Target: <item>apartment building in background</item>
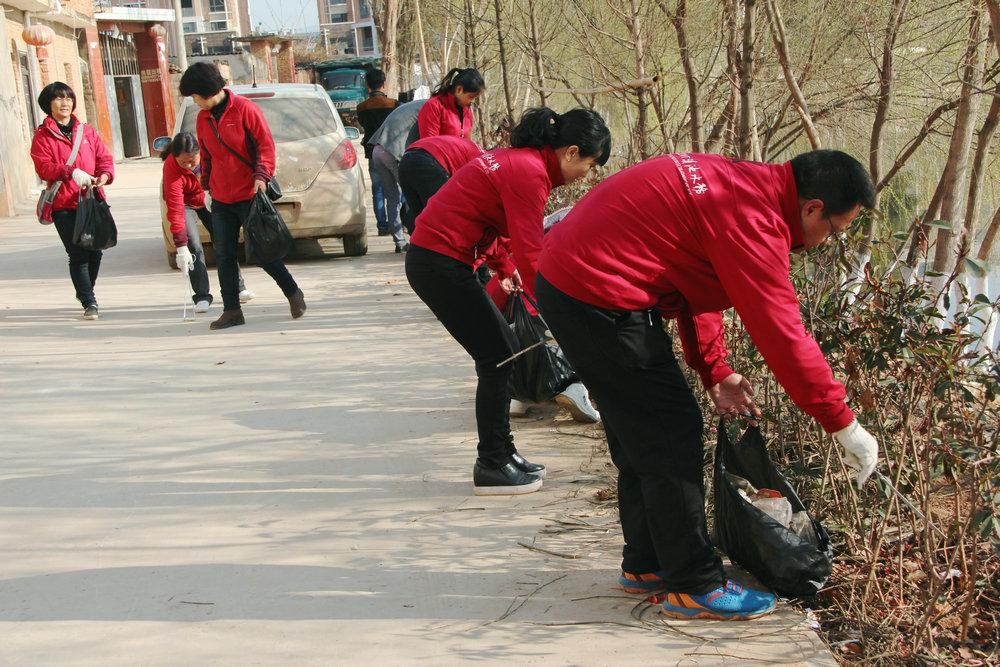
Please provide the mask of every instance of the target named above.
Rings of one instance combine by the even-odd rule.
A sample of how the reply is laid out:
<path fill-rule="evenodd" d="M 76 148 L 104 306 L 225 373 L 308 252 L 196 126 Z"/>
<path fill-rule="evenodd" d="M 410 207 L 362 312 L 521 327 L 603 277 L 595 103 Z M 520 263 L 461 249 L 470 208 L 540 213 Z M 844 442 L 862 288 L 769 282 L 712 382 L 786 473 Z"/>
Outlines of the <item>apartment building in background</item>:
<path fill-rule="evenodd" d="M 324 44 L 330 56 L 380 56 L 380 51 L 375 24 L 371 8 L 371 0 L 317 0 L 320 26 Z"/>
<path fill-rule="evenodd" d="M 250 34 L 252 28 L 248 0 L 181 0 L 182 16 L 182 26 L 187 55 L 194 56 L 225 55 L 242 52 L 242 45 L 234 39 Z"/>

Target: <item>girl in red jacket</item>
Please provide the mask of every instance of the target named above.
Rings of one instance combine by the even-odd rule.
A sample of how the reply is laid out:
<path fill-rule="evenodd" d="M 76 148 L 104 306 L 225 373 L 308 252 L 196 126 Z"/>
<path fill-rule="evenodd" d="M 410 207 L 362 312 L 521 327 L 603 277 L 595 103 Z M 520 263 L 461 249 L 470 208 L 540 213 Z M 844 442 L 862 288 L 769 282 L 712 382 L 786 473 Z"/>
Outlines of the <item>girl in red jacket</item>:
<path fill-rule="evenodd" d="M 458 169 L 483 153 L 482 149 L 472 141 L 461 137 L 450 135 L 438 135 L 416 141 L 407 148 L 398 165 L 399 184 L 406 203 L 401 213 L 402 221 L 408 233 L 412 236 L 416 217 L 421 213 L 430 199 Z"/>
<path fill-rule="evenodd" d="M 199 219 L 212 237 L 211 214 L 206 206 L 205 193 L 199 181 L 200 163 L 200 149 L 196 136 L 187 132 L 180 132 L 162 150 L 160 156 L 163 161 L 162 192 L 167 211 L 167 217 L 176 250 L 176 262 L 179 269 L 188 274 L 192 287 L 196 313 L 208 312 L 213 299 L 210 288 L 207 268 L 197 223 Z M 253 297 L 253 293 L 246 289 L 241 275 L 238 282 L 240 303 L 248 301 Z"/>
<path fill-rule="evenodd" d="M 499 275 L 505 290 L 522 289 L 532 294 L 538 254 L 542 244 L 544 207 L 552 188 L 584 177 L 595 164 L 605 164 L 610 154 L 610 133 L 601 117 L 591 110 L 577 109 L 561 115 L 547 108 L 530 109 L 512 131 L 511 148 L 487 152 L 460 168 L 431 199 L 418 219 L 406 261 L 406 274 L 412 288 L 475 361 L 478 383 L 476 402 L 478 456 L 472 476 L 476 495 L 502 495 L 527 493 L 540 489 L 545 467 L 525 461 L 513 444 L 508 417 L 510 364 L 497 365 L 515 353 L 515 343 L 506 321 L 475 276 L 472 267 L 482 255 Z M 513 252 L 513 263 L 504 249 L 509 245 Z"/>
<path fill-rule="evenodd" d="M 102 186 L 111 182 L 114 175 L 113 157 L 94 128 L 78 120 L 73 113 L 76 107 L 75 92 L 65 83 L 55 82 L 44 87 L 38 98 L 39 107 L 48 115 L 35 132 L 31 149 L 31 156 L 38 176 L 49 186 L 56 182 L 62 182 L 53 204 L 53 221 L 68 256 L 70 276 L 78 299 L 84 309 L 84 320 L 97 320 L 99 315 L 94 290 L 102 258 L 102 252 L 80 248 L 72 242 L 78 198 L 83 188 L 96 187 L 101 197 L 104 197 Z M 77 133 L 81 134 L 80 148 L 72 164 L 67 164 Z"/>
<path fill-rule="evenodd" d="M 440 135 L 454 135 L 469 139 L 471 135 L 473 116 L 471 107 L 476 98 L 485 90 L 485 82 L 480 72 L 474 68 L 462 69 L 453 67 L 434 90 L 431 98 L 422 106 L 417 119 L 420 139 Z"/>

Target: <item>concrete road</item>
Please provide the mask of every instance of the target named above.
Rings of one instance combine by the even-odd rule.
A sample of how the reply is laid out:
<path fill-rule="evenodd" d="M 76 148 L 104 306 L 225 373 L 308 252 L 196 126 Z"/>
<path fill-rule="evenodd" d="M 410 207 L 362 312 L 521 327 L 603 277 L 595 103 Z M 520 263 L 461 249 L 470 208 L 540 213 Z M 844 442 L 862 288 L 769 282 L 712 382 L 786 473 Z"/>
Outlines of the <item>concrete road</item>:
<path fill-rule="evenodd" d="M 219 306 L 193 324 L 181 322 L 182 277 L 165 264 L 158 217 L 159 162 L 125 162 L 109 195 L 120 230 L 120 245 L 106 253 L 97 288 L 102 320 L 82 322 L 55 231 L 26 217 L 0 221 L 0 415 L 3 461 L 0 477 L 0 665 L 104 665 L 521 664 L 712 664 L 731 663 L 836 664 L 803 618 L 789 607 L 752 624 L 664 623 L 654 609 L 614 588 L 621 542 L 612 507 L 594 502 L 594 491 L 607 483 L 610 471 L 598 428 L 576 425 L 553 407 L 516 424 L 519 447 L 551 469 L 542 493 L 512 498 L 476 498 L 470 492 L 475 439 L 472 364 L 406 286 L 401 258 L 384 239 L 374 239 L 368 257 L 297 260 L 290 265 L 310 304 L 305 318 L 293 322 L 281 292 L 258 267 L 248 267 L 244 276 L 258 297 L 245 308 L 247 326 L 210 333 Z"/>

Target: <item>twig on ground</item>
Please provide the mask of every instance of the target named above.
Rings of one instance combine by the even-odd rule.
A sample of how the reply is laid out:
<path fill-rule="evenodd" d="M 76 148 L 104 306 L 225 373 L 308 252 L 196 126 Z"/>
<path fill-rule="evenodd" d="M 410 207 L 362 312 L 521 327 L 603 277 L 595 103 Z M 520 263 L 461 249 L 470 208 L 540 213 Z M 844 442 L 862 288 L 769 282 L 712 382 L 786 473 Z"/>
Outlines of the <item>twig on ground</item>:
<path fill-rule="evenodd" d="M 567 559 L 579 559 L 581 556 L 574 554 L 565 554 L 530 545 L 523 542 L 518 541 L 517 544 L 527 549 Z"/>

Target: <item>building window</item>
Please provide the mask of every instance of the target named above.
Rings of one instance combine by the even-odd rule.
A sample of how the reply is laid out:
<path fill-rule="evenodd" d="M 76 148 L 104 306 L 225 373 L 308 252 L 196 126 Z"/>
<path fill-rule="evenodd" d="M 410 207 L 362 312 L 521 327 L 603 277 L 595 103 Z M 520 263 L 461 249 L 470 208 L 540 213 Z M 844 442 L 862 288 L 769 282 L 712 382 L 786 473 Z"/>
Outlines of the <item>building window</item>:
<path fill-rule="evenodd" d="M 221 20 L 219 21 L 209 21 L 209 27 L 210 31 L 228 31 L 228 22 L 225 20 Z"/>
<path fill-rule="evenodd" d="M 193 0 L 181 0 L 181 5 L 182 9 L 191 9 L 193 8 L 192 1 Z"/>
<path fill-rule="evenodd" d="M 369 0 L 359 0 L 360 16 L 362 19 L 366 19 L 372 16 Z"/>
<path fill-rule="evenodd" d="M 349 21 L 348 16 L 348 5 L 340 0 L 328 4 L 328 12 L 330 16 L 330 23 L 345 23 Z"/>
<path fill-rule="evenodd" d="M 336 24 L 337 23 L 348 23 L 348 15 L 345 13 L 338 14 L 330 14 L 330 23 Z"/>
<path fill-rule="evenodd" d="M 374 51 L 374 47 L 373 32 L 371 27 L 366 27 L 361 29 L 362 46 L 362 50 L 366 52 Z"/>
<path fill-rule="evenodd" d="M 215 12 L 226 12 L 225 0 L 209 0 L 209 11 L 214 13 Z"/>
<path fill-rule="evenodd" d="M 183 22 L 183 33 L 192 33 L 196 32 L 197 25 L 193 22 Z"/>

